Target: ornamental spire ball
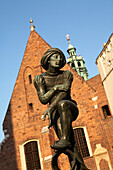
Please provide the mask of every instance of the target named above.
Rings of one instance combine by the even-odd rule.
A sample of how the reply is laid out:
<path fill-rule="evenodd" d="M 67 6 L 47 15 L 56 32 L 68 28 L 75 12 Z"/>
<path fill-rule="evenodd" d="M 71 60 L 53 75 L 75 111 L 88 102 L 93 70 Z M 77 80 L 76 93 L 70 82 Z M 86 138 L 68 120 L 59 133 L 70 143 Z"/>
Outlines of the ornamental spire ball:
<path fill-rule="evenodd" d="M 31 31 L 34 31 L 35 30 L 35 26 L 33 25 L 33 21 L 31 17 L 30 19 L 31 27 L 30 25 Z"/>
<path fill-rule="evenodd" d="M 69 34 L 66 35 L 68 42 L 70 40 L 69 35 Z"/>

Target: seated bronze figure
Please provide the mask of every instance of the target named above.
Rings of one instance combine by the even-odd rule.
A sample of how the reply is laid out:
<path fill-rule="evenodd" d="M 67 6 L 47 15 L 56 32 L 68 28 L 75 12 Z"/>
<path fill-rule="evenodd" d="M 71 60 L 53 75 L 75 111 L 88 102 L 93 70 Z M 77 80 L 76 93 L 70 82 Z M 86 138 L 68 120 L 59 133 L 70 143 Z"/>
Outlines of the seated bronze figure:
<path fill-rule="evenodd" d="M 79 112 L 75 101 L 71 99 L 70 93 L 71 85 L 73 80 L 73 76 L 71 72 L 67 70 L 68 71 L 64 71 L 60 70 L 65 64 L 66 62 L 65 57 L 62 51 L 57 48 L 51 48 L 46 51 L 41 60 L 41 64 L 42 66 L 46 71 L 46 72 L 40 75 L 36 76 L 34 80 L 34 84 L 38 94 L 39 99 L 42 104 L 46 104 L 49 103 L 49 107 L 45 112 L 43 118 L 44 121 L 46 117 L 48 114 L 49 120 L 49 124 L 48 128 L 53 127 L 60 141 L 56 141 L 54 145 L 51 145 L 51 148 L 55 149 L 58 156 L 62 152 L 68 155 L 71 167 L 71 169 L 77 169 L 78 167 L 78 170 L 87 169 L 84 164 L 83 160 L 80 154 L 78 154 L 77 149 L 75 145 L 74 132 L 73 134 L 72 122 L 75 121 L 78 116 Z M 72 153 L 76 153 L 75 157 L 74 155 L 75 162 L 72 157 L 74 157 L 73 156 L 67 153 L 71 151 Z M 57 165 L 52 165 L 52 168 L 56 170 L 57 169 L 59 169 Z"/>

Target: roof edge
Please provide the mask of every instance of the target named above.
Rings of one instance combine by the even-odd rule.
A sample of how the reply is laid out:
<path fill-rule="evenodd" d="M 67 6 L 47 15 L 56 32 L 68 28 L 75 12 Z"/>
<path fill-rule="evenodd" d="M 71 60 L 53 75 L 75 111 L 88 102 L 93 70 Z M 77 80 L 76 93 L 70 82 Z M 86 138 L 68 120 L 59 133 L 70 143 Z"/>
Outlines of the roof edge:
<path fill-rule="evenodd" d="M 110 42 L 110 40 L 113 35 L 113 33 L 112 33 L 109 38 L 106 44 L 103 48 L 102 50 L 96 59 L 95 65 L 96 63 L 97 65 L 97 61 L 100 56 L 101 58 L 102 53 L 104 52 L 107 47 L 107 46 Z"/>

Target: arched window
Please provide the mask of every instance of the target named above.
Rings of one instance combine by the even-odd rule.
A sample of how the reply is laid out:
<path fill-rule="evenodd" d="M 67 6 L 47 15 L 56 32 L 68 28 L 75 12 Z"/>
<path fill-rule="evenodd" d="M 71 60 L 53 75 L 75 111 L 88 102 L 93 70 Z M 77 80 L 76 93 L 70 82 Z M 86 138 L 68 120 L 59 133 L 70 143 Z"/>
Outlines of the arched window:
<path fill-rule="evenodd" d="M 102 109 L 104 117 L 106 118 L 111 116 L 111 113 L 110 113 L 108 105 L 104 105 L 103 107 L 102 105 Z"/>
<path fill-rule="evenodd" d="M 24 151 L 25 155 L 26 163 L 27 170 L 40 170 L 41 168 L 39 156 L 38 149 L 37 141 L 33 141 L 26 143 L 24 146 Z"/>
<path fill-rule="evenodd" d="M 74 130 L 75 142 L 79 152 L 81 153 L 82 157 L 86 157 L 90 156 L 89 151 L 87 144 L 86 137 L 85 139 L 84 129 L 82 128 L 75 128 Z"/>

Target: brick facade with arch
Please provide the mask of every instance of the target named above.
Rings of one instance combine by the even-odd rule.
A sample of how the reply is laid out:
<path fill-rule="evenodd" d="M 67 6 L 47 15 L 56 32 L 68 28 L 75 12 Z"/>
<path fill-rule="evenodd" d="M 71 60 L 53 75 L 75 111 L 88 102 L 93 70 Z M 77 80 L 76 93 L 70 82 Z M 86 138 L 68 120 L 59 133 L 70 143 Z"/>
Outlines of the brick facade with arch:
<path fill-rule="evenodd" d="M 42 166 L 40 167 L 45 170 L 51 169 L 51 158 L 54 153 L 50 146 L 57 138 L 54 132 L 53 128 L 47 129 L 48 124 L 48 120 L 42 122 L 42 116 L 44 112 L 48 107 L 48 105 L 42 105 L 39 101 L 37 94 L 32 82 L 35 76 L 40 74 L 44 72 L 44 71 L 40 64 L 40 60 L 45 51 L 50 48 L 50 45 L 47 43 L 33 30 L 30 34 L 18 75 L 11 98 L 9 106 L 3 123 L 3 127 L 5 138 L 1 144 L 0 155 L 0 169 L 5 170 L 11 169 L 15 169 L 22 170 L 22 164 L 21 159 L 22 153 L 20 147 L 27 141 L 31 141 L 35 139 L 38 143 L 40 148 L 41 162 Z M 112 169 L 113 167 L 113 145 L 112 147 L 113 139 L 113 134 L 112 136 L 113 128 L 113 117 L 104 118 L 100 110 L 102 103 L 109 105 L 108 103 L 104 89 L 99 74 L 90 80 L 86 81 L 81 77 L 66 63 L 64 70 L 70 70 L 73 74 L 73 80 L 71 92 L 72 99 L 74 99 L 77 103 L 80 113 L 77 119 L 73 124 L 73 128 L 78 127 L 86 127 L 87 131 L 87 135 L 90 145 L 92 154 L 84 159 L 85 163 L 89 169 L 97 170 L 97 167 L 94 154 L 96 147 L 96 145 L 100 143 L 107 151 L 109 155 Z M 69 164 L 67 158 L 62 155 L 59 159 L 59 167 L 65 169 L 69 168 Z M 28 108 L 30 105 L 33 109 Z M 102 164 L 103 161 L 99 163 Z M 107 164 L 104 165 L 107 167 Z"/>

